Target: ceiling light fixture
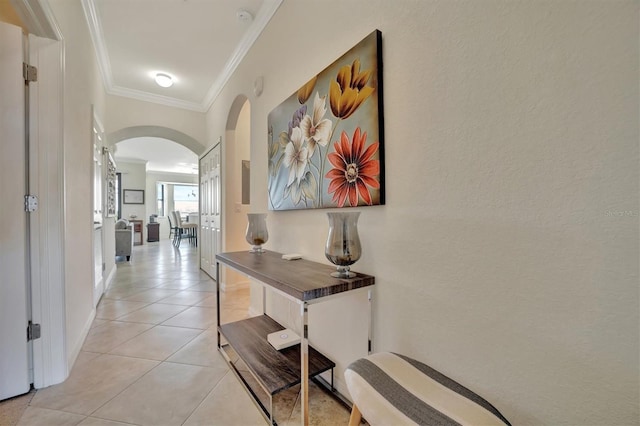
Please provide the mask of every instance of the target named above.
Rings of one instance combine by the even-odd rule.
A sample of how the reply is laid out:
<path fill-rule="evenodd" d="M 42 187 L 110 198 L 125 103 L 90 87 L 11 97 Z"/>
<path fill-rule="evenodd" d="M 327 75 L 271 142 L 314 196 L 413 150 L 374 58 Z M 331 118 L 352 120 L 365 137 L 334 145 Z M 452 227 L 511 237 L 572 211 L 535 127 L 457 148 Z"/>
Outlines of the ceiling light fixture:
<path fill-rule="evenodd" d="M 165 73 L 156 73 L 155 76 L 155 82 L 160 86 L 164 88 L 172 87 L 173 83 L 173 78 L 169 75 Z"/>

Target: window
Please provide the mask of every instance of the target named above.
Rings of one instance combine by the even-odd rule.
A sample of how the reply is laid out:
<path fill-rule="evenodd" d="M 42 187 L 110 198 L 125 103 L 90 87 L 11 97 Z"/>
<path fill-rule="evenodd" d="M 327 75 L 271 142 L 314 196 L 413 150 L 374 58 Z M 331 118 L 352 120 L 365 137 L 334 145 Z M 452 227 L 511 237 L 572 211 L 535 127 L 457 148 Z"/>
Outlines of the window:
<path fill-rule="evenodd" d="M 182 213 L 194 213 L 199 211 L 198 206 L 198 195 L 199 189 L 197 185 L 174 185 L 174 202 L 175 210 L 179 211 Z"/>
<path fill-rule="evenodd" d="M 160 216 L 165 216 L 165 185 L 161 183 L 157 183 L 157 215 Z"/>

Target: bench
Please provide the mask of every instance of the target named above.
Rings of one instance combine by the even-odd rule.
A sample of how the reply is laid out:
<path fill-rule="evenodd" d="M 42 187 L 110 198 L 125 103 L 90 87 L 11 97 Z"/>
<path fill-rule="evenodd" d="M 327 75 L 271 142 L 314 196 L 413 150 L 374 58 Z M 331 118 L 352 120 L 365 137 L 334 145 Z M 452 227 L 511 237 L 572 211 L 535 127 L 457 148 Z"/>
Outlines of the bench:
<path fill-rule="evenodd" d="M 363 416 L 370 425 L 408 425 L 412 424 L 427 425 L 510 425 L 506 418 L 493 406 L 483 398 L 432 368 L 420 362 L 402 355 L 386 352 L 381 352 L 362 358 L 349 365 L 345 371 L 346 382 L 353 401 L 353 405 L 349 426 L 359 425 Z"/>

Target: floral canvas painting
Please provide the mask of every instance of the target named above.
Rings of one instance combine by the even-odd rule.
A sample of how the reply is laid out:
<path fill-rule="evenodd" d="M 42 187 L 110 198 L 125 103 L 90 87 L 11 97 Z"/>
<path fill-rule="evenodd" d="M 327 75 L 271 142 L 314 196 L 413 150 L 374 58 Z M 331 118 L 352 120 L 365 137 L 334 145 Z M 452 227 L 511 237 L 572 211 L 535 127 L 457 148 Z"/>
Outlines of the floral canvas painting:
<path fill-rule="evenodd" d="M 376 30 L 304 85 L 269 114 L 268 154 L 269 158 L 268 199 L 270 210 L 280 210 L 369 206 L 384 204 L 384 189 L 381 34 Z"/>

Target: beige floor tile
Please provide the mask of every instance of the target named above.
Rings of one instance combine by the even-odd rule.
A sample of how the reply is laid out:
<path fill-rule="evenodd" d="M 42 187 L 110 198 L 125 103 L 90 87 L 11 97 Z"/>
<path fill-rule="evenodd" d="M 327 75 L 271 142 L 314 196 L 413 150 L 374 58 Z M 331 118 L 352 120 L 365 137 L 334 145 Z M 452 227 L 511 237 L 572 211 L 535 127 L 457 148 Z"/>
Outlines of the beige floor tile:
<path fill-rule="evenodd" d="M 171 362 L 221 368 L 227 368 L 226 362 L 220 353 L 217 348 L 217 333 L 213 330 L 207 330 L 198 336 L 166 360 Z"/>
<path fill-rule="evenodd" d="M 216 291 L 216 286 L 214 282 L 208 283 L 207 283 L 200 282 L 188 288 L 189 291 L 199 291 L 204 292 L 215 293 Z"/>
<path fill-rule="evenodd" d="M 184 426 L 208 425 L 247 426 L 265 426 L 265 421 L 260 412 L 234 374 L 229 371 L 202 403 L 197 408 L 184 424 Z"/>
<path fill-rule="evenodd" d="M 153 368 L 158 365 L 158 361 L 131 358 L 105 354 L 85 362 L 79 359 L 74 366 L 69 377 L 65 382 L 39 390 L 31 402 L 31 406 L 65 411 L 73 413 L 88 415 L 117 395 Z"/>
<path fill-rule="evenodd" d="M 127 426 L 132 425 L 129 423 L 124 423 L 107 420 L 101 419 L 94 417 L 88 417 L 78 424 L 81 426 Z"/>
<path fill-rule="evenodd" d="M 206 329 L 215 324 L 217 320 L 216 309 L 203 307 L 191 307 L 162 323 L 162 325 L 181 327 L 185 327 L 201 329 Z"/>
<path fill-rule="evenodd" d="M 138 310 L 130 314 L 123 316 L 118 321 L 158 324 L 165 321 L 188 308 L 188 306 L 180 305 L 172 305 L 168 304 L 154 303 Z"/>
<path fill-rule="evenodd" d="M 156 326 L 110 351 L 111 354 L 156 360 L 164 360 L 173 354 L 201 333 L 198 329 L 174 327 Z"/>
<path fill-rule="evenodd" d="M 109 320 L 106 320 L 95 318 L 92 323 L 91 328 L 92 329 L 96 328 L 100 326 L 109 322 Z"/>
<path fill-rule="evenodd" d="M 247 308 L 230 309 L 226 309 L 222 308 L 221 311 L 221 323 L 226 323 L 238 321 L 249 317 L 249 312 Z"/>
<path fill-rule="evenodd" d="M 346 407 L 339 403 L 330 395 L 321 389 L 311 381 L 309 384 L 309 423 L 312 425 L 319 425 L 340 424 L 345 425 L 349 423 L 350 411 Z M 289 420 L 282 423 L 288 426 L 300 424 L 301 414 L 301 402 L 299 398 Z"/>
<path fill-rule="evenodd" d="M 204 299 L 194 305 L 194 306 L 205 307 L 216 308 L 216 296 L 214 293 L 213 295 L 209 295 Z"/>
<path fill-rule="evenodd" d="M 181 425 L 212 389 L 228 370 L 171 363 L 164 362 L 94 413 L 94 417 L 143 425 Z"/>
<path fill-rule="evenodd" d="M 30 406 L 26 410 L 17 424 L 20 426 L 70 426 L 79 424 L 86 417 L 83 415 L 75 414 L 67 412 Z"/>
<path fill-rule="evenodd" d="M 90 352 L 106 353 L 112 349 L 152 327 L 152 324 L 131 323 L 115 321 L 111 321 L 94 329 L 90 330 L 84 344 L 82 350 Z"/>
<path fill-rule="evenodd" d="M 0 425 L 15 425 L 19 421 L 35 394 L 33 390 L 28 393 L 0 401 Z"/>
<path fill-rule="evenodd" d="M 172 289 L 181 290 L 185 290 L 199 283 L 199 281 L 193 280 L 182 280 L 176 279 L 178 280 L 170 280 L 166 281 L 162 284 L 155 288 Z"/>
<path fill-rule="evenodd" d="M 178 293 L 178 290 L 165 289 L 161 289 L 153 288 L 154 289 L 145 290 L 125 298 L 124 300 L 129 301 L 145 302 L 152 303 L 172 295 Z"/>
<path fill-rule="evenodd" d="M 96 313 L 96 318 L 102 319 L 113 320 L 146 306 L 149 303 L 143 302 L 138 302 L 106 299 L 99 304 Z"/>
<path fill-rule="evenodd" d="M 101 355 L 101 353 L 95 352 L 91 352 L 83 350 L 81 350 L 78 355 L 78 359 L 77 357 L 76 362 L 77 365 L 81 365 L 94 359 Z"/>
<path fill-rule="evenodd" d="M 103 299 L 111 299 L 118 300 L 126 298 L 130 296 L 141 292 L 145 290 L 144 288 L 134 287 L 128 285 L 121 285 L 117 286 L 112 284 L 112 285 L 104 294 Z"/>
<path fill-rule="evenodd" d="M 173 304 L 191 306 L 197 303 L 206 298 L 209 294 L 208 293 L 188 291 L 181 291 L 173 295 L 165 298 L 158 301 L 159 303 L 168 304 Z"/>

